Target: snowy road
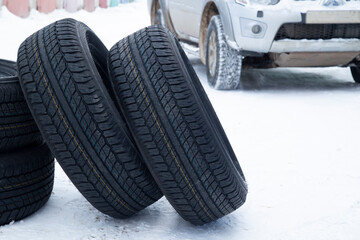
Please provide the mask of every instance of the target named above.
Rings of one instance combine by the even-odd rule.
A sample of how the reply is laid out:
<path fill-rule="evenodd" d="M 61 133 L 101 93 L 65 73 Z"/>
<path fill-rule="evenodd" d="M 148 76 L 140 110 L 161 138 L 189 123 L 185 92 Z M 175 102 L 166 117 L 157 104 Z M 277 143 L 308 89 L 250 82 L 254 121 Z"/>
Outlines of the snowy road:
<path fill-rule="evenodd" d="M 243 74 L 245 90 L 224 92 L 214 90 L 208 87 L 204 68 L 197 57 L 191 56 L 191 60 L 201 80 L 228 135 L 249 183 L 249 193 L 247 203 L 234 213 L 214 223 L 199 227 L 192 226 L 181 219 L 164 198 L 155 204 L 130 219 L 118 220 L 105 216 L 88 204 L 57 165 L 54 191 L 47 205 L 34 215 L 14 224 L 0 227 L 0 240 L 25 239 L 137 239 L 192 239 L 293 240 L 315 239 L 320 240 L 360 240 L 360 149 L 359 145 L 360 133 L 360 87 L 356 87 L 353 83 L 349 69 L 334 68 L 314 69 L 282 69 L 249 71 Z M 91 14 L 84 12 L 69 14 L 59 10 L 47 16 L 33 11 L 30 18 L 23 20 L 13 16 L 3 8 L 0 14 L 0 58 L 16 59 L 17 48 L 24 38 L 36 30 L 60 18 L 72 17 L 85 22 L 95 31 L 108 47 L 112 46 L 116 41 L 149 23 L 145 0 L 139 0 L 132 4 L 108 10 L 99 10 Z"/>

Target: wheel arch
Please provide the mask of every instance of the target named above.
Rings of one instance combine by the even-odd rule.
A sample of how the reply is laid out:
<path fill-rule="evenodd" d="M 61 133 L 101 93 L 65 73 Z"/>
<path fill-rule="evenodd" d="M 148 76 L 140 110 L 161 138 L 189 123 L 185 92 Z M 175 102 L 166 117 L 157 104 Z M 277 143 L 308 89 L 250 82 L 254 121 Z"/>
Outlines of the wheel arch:
<path fill-rule="evenodd" d="M 154 25 L 154 22 L 156 14 L 158 9 L 161 9 L 163 14 L 166 26 L 166 28 L 167 28 L 176 35 L 178 35 L 177 34 L 173 25 L 171 17 L 169 11 L 169 5 L 168 0 L 148 0 L 148 5 L 150 9 L 151 23 L 151 25 Z"/>
<path fill-rule="evenodd" d="M 233 39 L 233 34 L 231 18 L 226 1 L 216 0 L 209 0 L 205 5 L 203 9 L 203 12 L 201 16 L 200 30 L 199 33 L 199 43 L 200 57 L 201 61 L 205 64 L 205 51 L 206 43 L 207 29 L 211 19 L 214 15 L 220 15 L 222 21 L 224 26 L 224 30 L 226 35 L 229 39 Z"/>
<path fill-rule="evenodd" d="M 160 9 L 160 1 L 158 0 L 148 0 L 148 6 L 150 14 L 151 25 L 153 25 L 157 10 Z"/>

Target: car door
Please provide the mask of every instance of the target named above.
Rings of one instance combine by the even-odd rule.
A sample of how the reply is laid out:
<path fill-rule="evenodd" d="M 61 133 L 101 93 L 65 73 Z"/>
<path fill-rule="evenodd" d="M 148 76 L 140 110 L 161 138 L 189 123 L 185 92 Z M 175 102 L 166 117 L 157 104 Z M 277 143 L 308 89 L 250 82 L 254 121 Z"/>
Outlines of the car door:
<path fill-rule="evenodd" d="M 175 29 L 178 34 L 183 34 L 188 35 L 195 38 L 199 37 L 200 22 L 203 0 L 168 0 L 169 4 L 169 10 L 172 21 Z"/>

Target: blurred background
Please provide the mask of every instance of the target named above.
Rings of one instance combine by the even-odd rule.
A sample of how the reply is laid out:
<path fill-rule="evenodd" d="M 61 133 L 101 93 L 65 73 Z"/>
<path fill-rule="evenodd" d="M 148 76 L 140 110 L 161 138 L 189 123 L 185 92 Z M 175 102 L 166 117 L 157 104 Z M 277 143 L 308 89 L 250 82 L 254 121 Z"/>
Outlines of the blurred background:
<path fill-rule="evenodd" d="M 0 0 L 0 5 L 3 5 L 7 7 L 9 11 L 16 15 L 22 17 L 28 17 L 31 9 L 36 9 L 40 12 L 46 13 L 50 13 L 56 9 L 64 9 L 70 12 L 75 12 L 81 9 L 83 9 L 90 12 L 94 11 L 98 7 L 102 8 L 115 7 L 120 4 L 124 4 L 129 3 L 135 0 Z"/>

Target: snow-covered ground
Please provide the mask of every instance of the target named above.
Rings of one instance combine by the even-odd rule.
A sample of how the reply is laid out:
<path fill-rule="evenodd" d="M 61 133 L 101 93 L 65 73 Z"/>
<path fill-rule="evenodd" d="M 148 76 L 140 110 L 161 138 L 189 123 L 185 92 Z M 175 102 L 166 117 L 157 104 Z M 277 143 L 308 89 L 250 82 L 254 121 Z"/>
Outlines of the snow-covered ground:
<path fill-rule="evenodd" d="M 191 60 L 213 104 L 234 148 L 249 183 L 249 193 L 247 203 L 234 213 L 216 222 L 200 227 L 193 226 L 181 219 L 164 198 L 130 219 L 118 220 L 105 216 L 92 207 L 81 195 L 71 183 L 57 164 L 55 186 L 50 200 L 39 212 L 23 220 L 0 228 L 0 240 L 25 239 L 137 239 L 162 239 L 291 240 L 315 239 L 320 240 L 360 240 L 360 139 L 360 88 L 354 85 L 349 69 L 334 68 L 314 69 L 284 69 L 248 71 L 243 75 L 245 90 L 224 92 L 211 89 L 206 82 L 205 69 L 197 57 L 191 56 Z M 94 30 L 109 48 L 121 38 L 149 24 L 149 19 L 145 0 L 138 0 L 134 3 L 106 10 L 98 8 L 94 13 L 80 12 L 73 15 L 60 10 L 48 15 L 32 12 L 29 18 L 21 19 L 11 15 L 4 7 L 0 13 L 0 57 L 15 60 L 18 46 L 29 35 L 40 28 L 58 19 L 72 17 L 84 22 Z"/>

